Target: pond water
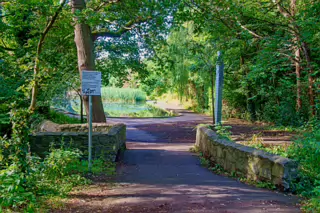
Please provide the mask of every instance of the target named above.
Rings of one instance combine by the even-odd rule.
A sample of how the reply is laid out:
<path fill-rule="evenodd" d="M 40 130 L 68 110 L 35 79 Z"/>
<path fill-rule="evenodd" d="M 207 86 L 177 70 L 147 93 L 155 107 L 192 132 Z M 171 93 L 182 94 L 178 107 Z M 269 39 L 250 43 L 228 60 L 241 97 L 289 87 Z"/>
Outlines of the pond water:
<path fill-rule="evenodd" d="M 106 112 L 116 111 L 120 111 L 126 113 L 136 113 L 142 111 L 150 109 L 146 103 L 147 102 L 141 103 L 142 102 L 136 103 L 113 103 L 103 102 L 104 110 Z"/>
<path fill-rule="evenodd" d="M 150 107 L 147 102 L 129 103 L 125 103 L 103 102 L 104 111 L 105 111 L 107 115 L 116 115 L 121 114 L 125 115 L 127 114 L 138 113 L 142 111 L 145 111 L 150 109 Z M 62 109 L 72 113 L 79 114 L 80 112 L 80 101 L 76 99 L 77 100 L 69 100 L 57 101 L 54 103 L 60 103 L 55 105 L 55 108 Z"/>

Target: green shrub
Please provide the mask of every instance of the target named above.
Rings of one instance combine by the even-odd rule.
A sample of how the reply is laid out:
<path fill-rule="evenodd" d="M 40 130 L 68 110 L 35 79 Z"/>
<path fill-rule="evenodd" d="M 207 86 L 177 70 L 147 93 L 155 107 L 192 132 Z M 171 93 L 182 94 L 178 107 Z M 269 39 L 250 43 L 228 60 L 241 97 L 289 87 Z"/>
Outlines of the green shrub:
<path fill-rule="evenodd" d="M 12 167 L 15 167 L 13 166 L 5 170 L 1 170 L 0 173 L 0 206 L 1 206 L 0 210 L 4 210 L 6 208 L 11 208 L 15 209 L 19 208 L 24 207 L 27 209 L 32 209 L 32 207 L 36 201 L 36 199 L 35 194 L 27 190 L 26 189 L 24 185 L 25 180 L 23 176 L 19 173 L 16 172 Z"/>
<path fill-rule="evenodd" d="M 96 175 L 105 174 L 110 176 L 115 174 L 116 172 L 116 166 L 114 162 L 106 162 L 105 160 L 101 159 L 94 159 L 92 162 L 92 169 L 90 173 L 94 175 Z M 88 173 L 88 161 L 86 160 L 82 160 L 68 166 L 67 169 L 70 173 L 77 173 L 82 174 L 84 175 Z"/>
<path fill-rule="evenodd" d="M 146 94 L 142 91 L 138 89 L 128 88 L 123 88 L 107 87 L 103 87 L 102 90 L 102 98 L 104 101 L 117 102 L 125 102 L 129 103 L 138 102 L 142 102 L 146 101 Z"/>
<path fill-rule="evenodd" d="M 288 156 L 298 161 L 300 166 L 299 168 L 300 174 L 298 182 L 295 184 L 297 193 L 301 194 L 308 198 L 313 198 L 310 200 L 315 208 L 320 208 L 319 194 L 320 182 L 320 129 L 312 131 L 314 132 L 307 133 L 301 138 L 297 140 L 289 147 L 288 152 Z M 318 204 L 318 206 L 314 206 L 314 205 Z M 318 202 L 315 201 L 318 200 Z"/>
<path fill-rule="evenodd" d="M 75 186 L 84 185 L 90 183 L 90 180 L 82 177 L 88 173 L 88 161 L 84 160 L 80 160 L 82 154 L 79 150 L 62 147 L 57 149 L 52 148 L 44 160 L 37 157 L 29 156 L 28 155 L 29 169 L 27 173 L 23 174 L 14 163 L 0 169 L 0 211 L 5 210 L 33 212 L 39 208 L 42 208 L 45 201 L 54 197 L 65 197 Z M 115 174 L 115 164 L 98 159 L 93 161 L 92 174 L 102 174 L 111 175 Z"/>
<path fill-rule="evenodd" d="M 296 193 L 308 199 L 304 204 L 303 209 L 308 212 L 320 212 L 320 133 L 319 122 L 315 121 L 311 121 L 305 125 L 302 129 L 310 131 L 298 139 L 288 147 L 282 146 L 278 146 L 264 147 L 263 141 L 259 135 L 253 135 L 252 139 L 243 144 L 245 145 L 260 149 L 270 153 L 276 154 L 296 160 L 299 164 L 299 175 L 297 179 L 293 184 L 292 190 Z"/>
<path fill-rule="evenodd" d="M 316 184 L 318 186 L 314 188 L 313 192 L 314 196 L 308 201 L 306 203 L 304 207 L 304 211 L 305 210 L 308 212 L 320 212 L 320 183 L 318 180 Z"/>
<path fill-rule="evenodd" d="M 73 117 L 71 117 L 63 113 L 58 112 L 53 110 L 50 110 L 47 119 L 48 119 L 55 123 L 60 124 L 78 124 L 80 123 L 80 119 Z"/>
<path fill-rule="evenodd" d="M 89 181 L 77 174 L 70 174 L 67 169 L 69 165 L 73 164 L 79 161 L 80 153 L 76 150 L 53 149 L 49 154 L 42 162 L 39 158 L 28 156 L 30 167 L 28 173 L 21 173 L 16 164 L 12 164 L 5 169 L 0 170 L 0 205 L 3 211 L 5 209 L 24 209 L 28 211 L 37 207 L 42 197 L 55 196 L 64 196 L 76 185 L 86 184 Z"/>
<path fill-rule="evenodd" d="M 214 125 L 216 126 L 212 127 L 215 132 L 216 130 L 216 132 L 219 136 L 219 137 L 231 140 L 231 134 L 232 134 L 230 130 L 233 127 L 229 126 L 224 126 L 220 124 L 217 124 L 219 125 Z"/>
<path fill-rule="evenodd" d="M 44 169 L 43 171 L 46 176 L 50 178 L 50 177 L 55 178 L 61 178 L 68 174 L 68 170 L 67 169 L 69 165 L 73 165 L 78 163 L 81 156 L 81 153 L 77 150 L 52 149 L 48 156 L 45 159 L 43 163 L 44 163 Z"/>

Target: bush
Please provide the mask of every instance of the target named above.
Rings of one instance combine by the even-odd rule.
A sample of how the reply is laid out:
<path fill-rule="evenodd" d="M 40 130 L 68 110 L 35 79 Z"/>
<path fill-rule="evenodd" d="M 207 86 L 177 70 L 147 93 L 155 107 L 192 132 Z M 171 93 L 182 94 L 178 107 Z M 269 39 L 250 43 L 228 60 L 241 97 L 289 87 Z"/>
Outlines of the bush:
<path fill-rule="evenodd" d="M 313 197 L 313 199 L 319 199 L 319 192 L 315 190 L 320 188 L 320 183 L 320 130 L 314 130 L 313 132 L 305 134 L 303 138 L 298 139 L 293 145 L 289 147 L 288 152 L 289 157 L 294 159 L 298 161 L 300 166 L 300 181 L 296 184 L 296 188 L 297 192 L 308 198 Z"/>
<path fill-rule="evenodd" d="M 299 175 L 297 179 L 293 184 L 292 190 L 297 194 L 301 195 L 307 199 L 304 204 L 303 209 L 308 212 L 320 212 L 320 127 L 318 121 L 311 121 L 302 128 L 303 131 L 310 131 L 298 139 L 288 147 L 282 146 L 277 146 L 265 147 L 262 141 L 263 141 L 259 135 L 254 135 L 250 141 L 243 144 L 272 153 L 293 159 L 299 162 Z"/>
<path fill-rule="evenodd" d="M 10 165 L 5 169 L 0 170 L 0 205 L 3 211 L 5 209 L 18 209 L 33 210 L 38 207 L 40 202 L 46 197 L 55 196 L 65 196 L 75 185 L 83 185 L 89 182 L 78 174 L 72 173 L 67 169 L 72 165 L 77 164 L 80 160 L 80 152 L 76 150 L 67 150 L 62 148 L 60 149 L 53 149 L 46 158 L 42 161 L 38 158 L 29 156 L 30 169 L 26 175 L 20 172 L 15 164 Z"/>

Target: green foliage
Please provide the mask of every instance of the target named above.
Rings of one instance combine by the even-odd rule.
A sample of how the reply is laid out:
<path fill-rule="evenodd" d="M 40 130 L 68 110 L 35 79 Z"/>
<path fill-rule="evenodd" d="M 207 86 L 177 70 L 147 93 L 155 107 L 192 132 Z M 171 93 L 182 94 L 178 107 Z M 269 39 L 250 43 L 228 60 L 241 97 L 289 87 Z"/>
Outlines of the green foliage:
<path fill-rule="evenodd" d="M 4 169 L 0 169 L 0 210 L 18 210 L 33 211 L 45 205 L 46 200 L 55 197 L 64 197 L 71 191 L 73 187 L 90 183 L 91 182 L 83 177 L 83 176 L 88 174 L 88 161 L 80 160 L 81 154 L 78 150 L 73 150 L 62 147 L 57 149 L 52 149 L 45 159 L 42 160 L 38 158 L 32 157 L 30 159 L 30 172 L 25 176 L 17 170 L 17 166 L 13 164 Z M 92 173 L 95 175 L 99 175 L 104 174 L 110 176 L 115 174 L 115 164 L 98 159 L 93 161 Z"/>
<path fill-rule="evenodd" d="M 312 180 L 312 184 L 316 184 L 319 183 L 320 178 L 319 173 L 320 175 L 320 154 L 319 156 L 320 150 L 320 130 L 316 130 L 316 131 L 309 133 L 308 133 L 303 137 L 299 139 L 288 149 L 288 153 L 290 157 L 297 160 L 300 164 L 301 168 L 300 167 L 301 173 L 302 175 L 307 177 L 311 179 Z"/>
<path fill-rule="evenodd" d="M 131 103 L 138 102 L 142 102 L 146 101 L 146 94 L 142 91 L 138 89 L 128 88 L 121 88 L 107 87 L 103 87 L 102 90 L 102 98 L 104 101 L 117 102 L 122 102 Z"/>
<path fill-rule="evenodd" d="M 12 124 L 12 137 L 9 139 L 4 138 L 0 138 L 0 148 L 4 161 L 0 163 L 0 167 L 4 166 L 3 162 L 9 164 L 14 164 L 17 170 L 21 173 L 22 177 L 28 173 L 30 168 L 30 162 L 28 161 L 29 151 L 29 139 L 30 129 L 28 121 L 29 121 L 31 115 L 30 111 L 21 109 L 17 109 L 15 110 L 11 110 L 10 115 L 10 120 Z"/>
<path fill-rule="evenodd" d="M 199 154 L 200 158 L 200 164 L 205 167 L 209 167 L 211 164 L 210 160 L 209 160 L 203 156 L 204 155 L 200 152 Z"/>
<path fill-rule="evenodd" d="M 221 125 L 216 125 L 215 124 L 214 129 L 218 135 L 222 138 L 225 138 L 231 140 L 231 134 L 232 134 L 230 130 L 233 127 L 229 126 L 224 126 L 220 124 Z"/>
<path fill-rule="evenodd" d="M 30 131 L 37 131 L 38 128 L 41 123 L 45 120 L 49 120 L 57 124 L 77 124 L 81 123 L 80 119 L 76 117 L 71 117 L 67 115 L 62 112 L 60 112 L 53 110 L 50 109 L 48 113 L 42 114 L 41 114 L 38 112 L 33 113 L 29 121 L 30 125 Z"/>
<path fill-rule="evenodd" d="M 24 205 L 28 212 L 28 210 L 32 210 L 35 202 L 36 202 L 36 198 L 34 194 L 33 193 L 26 190 L 24 184 L 23 185 L 24 179 L 20 174 L 10 170 L 10 168 L 6 169 L 8 170 L 1 170 L 0 173 L 0 191 L 1 193 L 0 198 L 0 202 L 1 206 L 0 210 L 3 210 L 9 208 L 18 209 L 22 207 Z"/>
<path fill-rule="evenodd" d="M 119 110 L 121 111 L 115 110 L 109 110 L 107 109 L 108 116 L 111 117 L 127 117 L 146 118 L 151 117 L 149 118 L 155 117 L 153 118 L 160 117 L 169 117 L 176 116 L 176 114 L 175 113 L 170 111 L 164 110 L 160 108 L 147 104 L 147 109 L 135 112 L 127 112 L 124 110 Z"/>
<path fill-rule="evenodd" d="M 10 130 L 11 126 L 10 122 L 10 118 L 9 113 L 5 112 L 0 113 L 0 136 L 7 134 Z"/>
<path fill-rule="evenodd" d="M 320 184 L 320 163 L 320 143 L 319 145 L 320 138 L 320 132 L 318 128 L 319 123 L 312 122 L 304 127 L 307 129 L 313 129 L 313 131 L 308 133 L 298 139 L 289 146 L 288 147 L 282 146 L 273 146 L 267 147 L 261 142 L 263 142 L 262 138 L 258 135 L 253 135 L 252 139 L 244 144 L 270 153 L 279 155 L 290 158 L 296 160 L 299 164 L 299 176 L 297 180 L 293 183 L 294 187 L 292 189 L 295 193 L 300 194 L 310 200 L 305 201 L 304 209 L 308 212 L 317 212 L 320 208 L 319 190 Z"/>
<path fill-rule="evenodd" d="M 209 97 L 211 97 L 210 88 L 212 93 L 212 85 L 211 81 L 214 73 L 214 56 L 212 44 L 206 41 L 206 36 L 198 36 L 194 33 L 193 22 L 188 22 L 181 26 L 177 27 L 176 29 L 172 30 L 167 40 L 167 45 L 159 47 L 157 53 L 158 57 L 151 60 L 145 60 L 146 68 L 149 73 L 148 77 L 146 79 L 142 79 L 142 88 L 148 92 L 152 97 L 158 97 L 165 93 L 177 93 L 181 103 L 184 98 L 193 100 L 193 105 L 192 107 L 202 112 L 208 108 L 209 102 Z"/>
<path fill-rule="evenodd" d="M 189 150 L 190 152 L 195 153 L 199 153 L 200 151 L 198 146 L 192 146 Z"/>
<path fill-rule="evenodd" d="M 92 169 L 90 173 L 90 174 L 95 175 L 99 175 L 104 174 L 110 176 L 115 175 L 116 173 L 116 166 L 114 162 L 107 162 L 102 159 L 94 159 L 92 162 Z M 69 164 L 68 168 L 66 169 L 72 173 L 79 173 L 83 175 L 86 175 L 88 172 L 88 161 L 84 160 L 80 160 L 82 161 L 77 161 L 77 162 L 73 164 Z"/>
<path fill-rule="evenodd" d="M 320 142 L 320 129 L 314 129 L 314 131 L 310 133 L 305 134 L 302 138 L 298 139 L 288 150 L 289 157 L 294 159 L 298 161 L 300 166 L 299 168 L 300 174 L 299 181 L 295 184 L 297 193 L 301 194 L 306 197 L 311 199 L 307 201 L 306 200 L 304 208 L 307 212 L 318 212 L 320 208 L 320 195 L 319 191 L 320 185 L 320 163 Z"/>
<path fill-rule="evenodd" d="M 319 5 L 310 0 L 303 2 L 295 2 L 295 11 L 291 12 L 292 7 L 285 3 L 275 6 L 273 2 L 249 1 L 222 1 L 215 0 L 193 1 L 185 0 L 175 18 L 177 22 L 168 37 L 166 46 L 162 44 L 155 48 L 157 56 L 145 62 L 149 76 L 144 82 L 142 79 L 142 88 L 157 97 L 165 93 L 174 93 L 179 94 L 180 100 L 191 99 L 194 105 L 192 109 L 202 112 L 212 108 L 212 86 L 215 76 L 216 52 L 220 50 L 224 52 L 225 72 L 223 110 L 224 118 L 236 117 L 254 121 L 258 120 L 271 122 L 280 125 L 301 126 L 313 116 L 311 106 L 313 98 L 309 95 L 312 91 L 316 95 L 319 82 L 319 29 L 319 19 L 316 13 L 320 11 Z M 300 49 L 299 61 L 295 60 L 295 49 Z M 292 20 L 297 25 L 296 31 L 292 32 Z M 315 95 L 315 104 L 319 106 L 319 96 Z M 285 16 L 284 11 L 288 11 L 293 17 Z M 320 107 L 315 107 L 318 115 Z M 298 106 L 300 101 L 302 107 Z"/>
<path fill-rule="evenodd" d="M 29 138 L 31 113 L 27 110 L 11 110 L 11 120 L 13 129 L 11 138 L 0 138 L 0 201 L 1 211 L 8 210 L 33 212 L 40 207 L 45 200 L 53 196 L 65 196 L 71 191 L 74 186 L 90 183 L 88 180 L 82 177 L 86 172 L 83 166 L 87 165 L 86 161 L 80 161 L 81 153 L 77 150 L 73 150 L 63 147 L 57 149 L 53 148 L 44 160 L 30 155 L 29 150 Z M 93 171 L 97 171 L 106 172 L 108 175 L 115 171 L 115 165 L 99 161 L 94 163 Z"/>
<path fill-rule="evenodd" d="M 78 162 L 81 156 L 80 152 L 76 150 L 60 149 L 52 149 L 48 156 L 45 159 L 43 163 L 44 163 L 45 170 L 44 171 L 44 175 L 48 176 L 49 177 L 60 178 L 64 177 L 67 173 L 67 167 L 68 165 L 72 165 Z"/>
<path fill-rule="evenodd" d="M 307 201 L 303 207 L 303 209 L 307 212 L 312 212 L 310 213 L 316 212 L 320 212 L 320 183 L 319 181 L 315 184 L 318 186 L 314 188 L 312 192 L 314 195 L 311 199 Z"/>
<path fill-rule="evenodd" d="M 1 194 L 0 199 L 2 210 L 7 209 L 26 209 L 26 211 L 35 211 L 35 208 L 39 207 L 39 199 L 44 196 L 48 196 L 65 195 L 71 190 L 73 186 L 86 183 L 87 181 L 79 175 L 71 175 L 66 172 L 66 167 L 68 164 L 72 164 L 77 161 L 79 156 L 77 152 L 60 149 L 56 149 L 51 152 L 48 157 L 45 158 L 43 162 L 38 159 L 32 157 L 29 161 L 30 171 L 25 175 L 19 171 L 18 167 L 14 164 L 0 171 L 0 190 Z"/>
<path fill-rule="evenodd" d="M 80 119 L 79 118 L 71 117 L 63 113 L 52 110 L 50 110 L 48 115 L 45 116 L 45 117 L 55 123 L 60 124 L 78 124 L 80 123 Z"/>
<path fill-rule="evenodd" d="M 289 157 L 289 155 L 287 151 L 288 149 L 288 147 L 283 145 L 279 145 L 275 146 L 275 145 L 270 146 L 266 146 L 263 142 L 263 139 L 260 134 L 253 134 L 252 138 L 248 141 L 241 143 L 244 145 L 248 146 L 265 151 L 272 154 L 279 155 L 285 157 Z"/>

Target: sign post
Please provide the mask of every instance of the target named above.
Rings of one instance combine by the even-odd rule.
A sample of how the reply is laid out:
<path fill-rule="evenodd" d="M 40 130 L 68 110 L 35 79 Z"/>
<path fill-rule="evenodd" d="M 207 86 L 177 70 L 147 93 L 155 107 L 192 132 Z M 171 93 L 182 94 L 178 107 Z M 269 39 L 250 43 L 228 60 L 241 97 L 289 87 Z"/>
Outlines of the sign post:
<path fill-rule="evenodd" d="M 223 89 L 224 71 L 224 65 L 221 51 L 218 51 L 218 58 L 216 68 L 216 89 L 215 108 L 215 125 L 221 125 L 222 115 L 222 97 Z"/>
<path fill-rule="evenodd" d="M 88 167 L 90 173 L 92 169 L 92 96 L 100 96 L 101 94 L 101 72 L 93 71 L 88 71 L 84 70 L 83 72 L 82 70 L 82 95 L 85 96 L 89 96 L 89 107 L 88 124 L 89 128 L 88 129 Z"/>

